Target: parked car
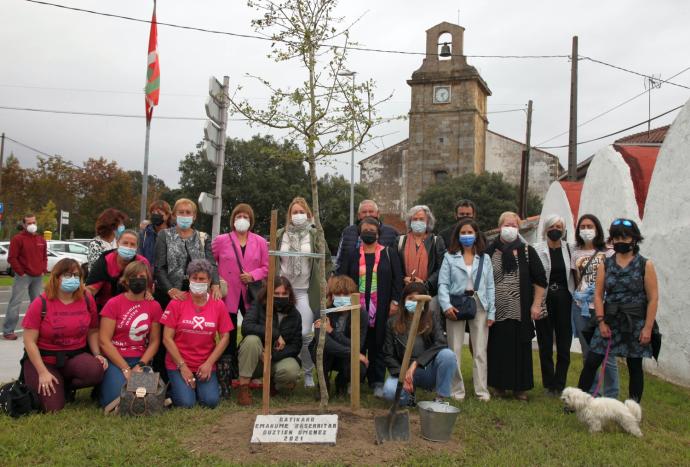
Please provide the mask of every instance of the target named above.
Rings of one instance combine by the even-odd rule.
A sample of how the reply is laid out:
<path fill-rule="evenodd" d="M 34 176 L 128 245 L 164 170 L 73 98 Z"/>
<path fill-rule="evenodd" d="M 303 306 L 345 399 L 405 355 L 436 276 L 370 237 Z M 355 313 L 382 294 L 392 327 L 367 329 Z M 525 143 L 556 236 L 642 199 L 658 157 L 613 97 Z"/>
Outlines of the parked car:
<path fill-rule="evenodd" d="M 90 238 L 78 238 L 76 239 L 70 239 L 69 242 L 78 243 L 86 247 L 88 247 L 89 243 L 94 239 Z"/>
<path fill-rule="evenodd" d="M 54 251 L 49 248 L 47 252 L 47 266 L 48 272 L 51 272 L 56 263 L 62 259 L 67 258 L 71 258 L 77 261 L 81 265 L 88 263 L 85 255 L 76 254 L 68 253 L 59 253 Z"/>
<path fill-rule="evenodd" d="M 0 246 L 0 274 L 11 274 L 11 268 L 8 262 L 8 255 L 9 253 L 8 246 Z"/>
<path fill-rule="evenodd" d="M 76 256 L 74 255 L 82 256 L 86 259 L 88 251 L 87 247 L 81 244 L 70 241 L 66 241 L 52 240 L 47 242 L 49 251 L 51 250 L 59 255 L 63 255 L 67 254 L 71 256 Z M 74 258 L 77 259 L 82 259 L 80 258 Z"/>

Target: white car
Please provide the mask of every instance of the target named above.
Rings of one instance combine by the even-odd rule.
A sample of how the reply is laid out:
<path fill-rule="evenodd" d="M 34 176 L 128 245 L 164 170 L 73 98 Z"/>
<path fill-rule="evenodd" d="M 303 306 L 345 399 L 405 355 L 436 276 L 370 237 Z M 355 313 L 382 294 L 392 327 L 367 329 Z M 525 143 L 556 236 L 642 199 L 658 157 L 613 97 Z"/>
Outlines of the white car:
<path fill-rule="evenodd" d="M 73 242 L 48 241 L 47 260 L 47 266 L 48 272 L 52 271 L 55 264 L 60 260 L 67 257 L 74 259 L 81 265 L 87 262 L 86 248 L 78 244 L 73 244 L 77 247 L 72 246 Z M 12 271 L 7 259 L 9 251 L 9 242 L 0 242 L 0 274 L 4 273 L 12 275 Z M 59 248 L 63 248 L 62 244 L 70 244 L 66 247 L 64 247 L 65 250 L 69 249 L 69 252 L 56 251 L 52 249 L 52 243 L 57 243 Z M 78 252 L 79 247 L 85 248 L 84 249 L 82 254 Z M 75 252 L 72 252 L 73 247 Z"/>
<path fill-rule="evenodd" d="M 10 266 L 8 262 L 8 256 L 9 252 L 8 249 L 8 245 L 6 246 L 0 246 L 0 274 L 9 274 L 11 270 Z"/>
<path fill-rule="evenodd" d="M 51 272 L 56 263 L 65 258 L 70 258 L 75 260 L 81 265 L 87 262 L 86 256 L 77 254 L 65 253 L 60 254 L 48 248 L 47 255 L 47 266 L 48 272 Z"/>
<path fill-rule="evenodd" d="M 76 256 L 83 256 L 83 259 L 86 260 L 88 248 L 80 243 L 68 241 L 51 240 L 47 242 L 48 249 L 54 252 L 59 255 L 67 255 L 73 257 L 76 259 L 82 259 Z"/>

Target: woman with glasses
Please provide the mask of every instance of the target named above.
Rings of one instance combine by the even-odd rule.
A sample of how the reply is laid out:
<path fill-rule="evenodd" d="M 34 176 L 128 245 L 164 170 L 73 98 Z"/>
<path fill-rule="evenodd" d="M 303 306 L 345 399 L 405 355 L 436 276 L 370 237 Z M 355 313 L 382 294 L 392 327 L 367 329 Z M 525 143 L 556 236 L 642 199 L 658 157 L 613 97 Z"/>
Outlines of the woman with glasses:
<path fill-rule="evenodd" d="M 650 358 L 654 355 L 651 343 L 658 303 L 658 288 L 656 271 L 651 261 L 639 254 L 639 244 L 644 240 L 636 223 L 628 219 L 617 219 L 611 225 L 609 232 L 609 239 L 616 254 L 598 266 L 594 298 L 595 316 L 598 326 L 595 330 L 579 381 L 580 390 L 587 391 L 591 388 L 597 370 L 605 359 L 625 357 L 629 372 L 629 397 L 638 402 L 642 399 L 644 380 L 641 358 Z"/>
<path fill-rule="evenodd" d="M 571 247 L 566 243 L 567 232 L 565 226 L 565 221 L 560 215 L 551 215 L 546 218 L 542 232 L 543 243 L 535 245 L 535 249 L 538 253 L 545 271 L 548 286 L 545 292 L 545 305 L 546 315 L 535 322 L 538 345 L 543 386 L 549 395 L 558 397 L 565 387 L 570 360 L 570 349 L 572 341 L 571 309 L 572 303 L 572 294 L 575 287 L 573 274 L 570 267 L 571 261 Z M 553 358 L 554 334 L 556 343 L 557 354 L 555 369 Z"/>
<path fill-rule="evenodd" d="M 485 245 L 477 223 L 472 218 L 463 218 L 458 223 L 452 233 L 448 250 L 441 266 L 438 282 L 439 291 L 438 296 L 439 303 L 445 315 L 449 347 L 455 352 L 457 363 L 457 372 L 453 382 L 452 397 L 457 400 L 464 400 L 465 390 L 461 370 L 461 358 L 466 324 L 469 324 L 469 332 L 473 350 L 473 378 L 475 394 L 482 401 L 491 400 L 487 384 L 487 348 L 489 329 L 495 319 L 495 293 L 493 269 L 489 256 L 483 254 Z M 475 318 L 462 318 L 459 302 L 472 300 L 476 306 Z"/>
<path fill-rule="evenodd" d="M 70 396 L 74 390 L 99 384 L 108 365 L 106 360 L 100 353 L 98 337 L 98 314 L 93 297 L 89 295 L 82 281 L 82 271 L 78 262 L 70 258 L 61 259 L 54 267 L 44 292 L 31 303 L 23 320 L 25 355 L 23 359 L 22 369 L 25 382 L 38 396 L 42 409 L 46 412 L 55 412 L 61 410 L 65 404 L 66 396 Z"/>

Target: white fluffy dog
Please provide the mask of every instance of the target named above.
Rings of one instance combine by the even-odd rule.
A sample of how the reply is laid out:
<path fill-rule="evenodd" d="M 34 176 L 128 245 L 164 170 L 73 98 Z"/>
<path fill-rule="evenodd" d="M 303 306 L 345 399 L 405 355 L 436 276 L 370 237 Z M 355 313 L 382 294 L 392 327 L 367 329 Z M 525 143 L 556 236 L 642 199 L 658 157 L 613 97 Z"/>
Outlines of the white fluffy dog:
<path fill-rule="evenodd" d="M 642 415 L 640 404 L 632 400 L 620 401 L 616 399 L 604 397 L 595 398 L 591 395 L 575 387 L 567 387 L 562 392 L 561 399 L 567 408 L 575 411 L 579 420 L 588 426 L 590 433 L 600 432 L 608 422 L 618 423 L 626 432 L 641 438 L 642 434 L 639 425 Z"/>

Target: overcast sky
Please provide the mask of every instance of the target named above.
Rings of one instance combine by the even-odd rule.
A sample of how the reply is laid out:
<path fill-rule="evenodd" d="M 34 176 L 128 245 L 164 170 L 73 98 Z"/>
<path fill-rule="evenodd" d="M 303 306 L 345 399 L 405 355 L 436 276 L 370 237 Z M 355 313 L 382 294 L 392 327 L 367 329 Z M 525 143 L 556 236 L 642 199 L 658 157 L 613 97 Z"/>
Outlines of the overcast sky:
<path fill-rule="evenodd" d="M 476 1 L 342 0 L 337 12 L 351 21 L 364 14 L 352 31 L 352 38 L 365 47 L 421 52 L 425 51 L 425 30 L 445 20 L 465 27 L 465 55 L 570 55 L 572 35 L 579 35 L 579 54 L 666 79 L 690 66 L 688 23 L 690 4 L 687 0 L 527 1 Z M 0 106 L 144 115 L 143 87 L 145 80 L 149 25 L 45 6 L 18 0 L 0 1 Z M 266 102 L 267 94 L 244 75 L 259 75 L 284 88 L 300 83 L 304 73 L 296 66 L 267 60 L 268 42 L 158 26 L 158 39 L 161 68 L 161 97 L 152 123 L 150 173 L 161 177 L 170 187 L 179 185 L 178 163 L 203 138 L 203 120 L 159 120 L 156 116 L 203 117 L 209 76 L 230 75 L 232 85 L 243 84 L 242 94 L 259 107 Z M 145 119 L 65 115 L 0 109 L 0 130 L 12 138 L 49 154 L 59 154 L 76 163 L 99 156 L 117 160 L 125 169 L 143 169 Z M 570 67 L 568 58 L 546 59 L 469 58 L 493 91 L 487 102 L 490 112 L 523 108 L 531 98 L 534 102 L 532 143 L 539 144 L 565 131 L 543 146 L 567 144 Z M 380 110 L 381 117 L 404 115 L 409 111 L 410 92 L 406 81 L 421 64 L 423 56 L 352 51 L 349 66 L 359 74 L 357 79 L 374 78 L 378 95 L 395 94 Z M 158 0 L 158 21 L 253 35 L 250 20 L 258 15 L 241 0 Z M 587 61 L 580 61 L 579 123 L 645 91 L 645 78 Z M 579 129 L 580 142 L 625 128 L 648 118 L 648 99 L 646 94 Z M 151 17 L 152 0 L 97 1 L 55 0 L 55 3 L 144 19 Z M 526 116 L 522 111 L 489 114 L 489 129 L 524 142 Z M 397 121 L 376 128 L 377 141 L 356 154 L 356 161 L 408 137 L 408 122 Z M 690 90 L 665 84 L 651 93 L 651 116 L 683 104 L 690 96 Z M 230 122 L 228 136 L 246 138 L 257 133 L 281 135 L 267 128 L 249 128 L 244 122 Z M 13 152 L 25 167 L 34 165 L 36 153 L 7 140 L 5 153 Z M 578 158 L 583 159 L 620 136 L 578 147 Z M 349 156 L 340 156 L 335 170 L 349 174 Z M 652 122 L 653 127 L 671 123 L 676 112 Z M 690 87 L 690 70 L 672 80 Z M 552 149 L 565 167 L 568 149 Z M 623 134 L 644 130 L 644 126 Z"/>

